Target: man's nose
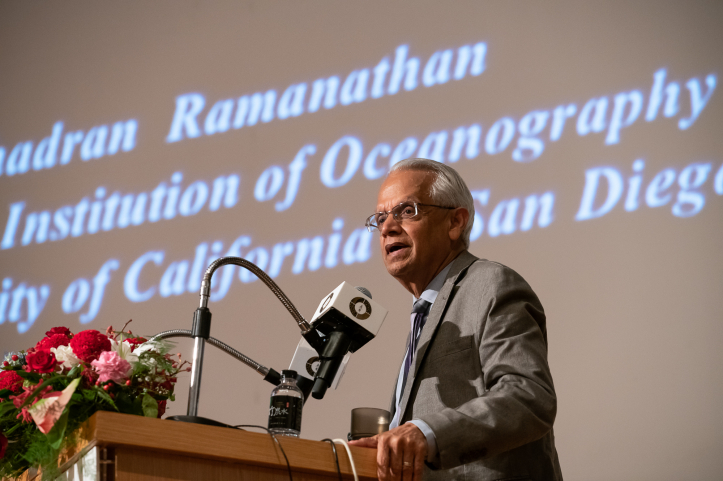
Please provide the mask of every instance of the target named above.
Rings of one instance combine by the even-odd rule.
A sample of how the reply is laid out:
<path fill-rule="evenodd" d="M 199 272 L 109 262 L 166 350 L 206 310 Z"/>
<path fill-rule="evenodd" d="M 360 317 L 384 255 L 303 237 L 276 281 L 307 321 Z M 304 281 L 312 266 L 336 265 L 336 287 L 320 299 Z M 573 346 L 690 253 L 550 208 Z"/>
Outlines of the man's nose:
<path fill-rule="evenodd" d="M 384 222 L 380 225 L 380 232 L 382 236 L 385 236 L 393 234 L 397 234 L 401 232 L 401 226 L 399 222 L 393 216 L 389 215 Z"/>

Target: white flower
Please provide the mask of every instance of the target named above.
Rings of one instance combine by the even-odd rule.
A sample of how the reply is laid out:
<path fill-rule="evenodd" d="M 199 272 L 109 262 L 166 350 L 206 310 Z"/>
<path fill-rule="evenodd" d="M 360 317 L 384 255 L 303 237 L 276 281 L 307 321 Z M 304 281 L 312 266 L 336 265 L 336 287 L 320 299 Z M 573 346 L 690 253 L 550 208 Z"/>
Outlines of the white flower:
<path fill-rule="evenodd" d="M 126 341 L 120 342 L 111 339 L 111 350 L 118 353 L 119 357 L 127 361 L 132 364 L 138 363 L 138 355 L 136 352 L 132 352 L 132 347 L 130 343 Z"/>
<path fill-rule="evenodd" d="M 80 363 L 80 359 L 74 354 L 70 346 L 60 346 L 56 348 L 50 348 L 50 351 L 54 354 L 57 361 L 62 363 L 62 367 L 66 368 L 71 369 Z"/>
<path fill-rule="evenodd" d="M 139 356 L 144 352 L 151 351 L 160 353 L 161 351 L 160 347 L 158 342 L 152 341 L 148 341 L 136 347 L 133 353 Z"/>

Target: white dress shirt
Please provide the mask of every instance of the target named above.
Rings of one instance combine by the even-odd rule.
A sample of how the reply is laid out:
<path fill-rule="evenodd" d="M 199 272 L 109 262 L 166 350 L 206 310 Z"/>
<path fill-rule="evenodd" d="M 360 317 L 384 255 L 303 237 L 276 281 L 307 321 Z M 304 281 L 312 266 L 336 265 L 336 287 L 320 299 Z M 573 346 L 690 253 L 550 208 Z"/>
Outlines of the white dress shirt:
<path fill-rule="evenodd" d="M 450 263 L 432 280 L 422 293 L 420 297 L 433 305 L 439 292 L 443 285 L 452 263 Z M 408 421 L 418 427 L 425 436 L 428 445 L 427 458 L 427 462 L 433 462 L 438 454 L 434 432 L 431 429 L 424 421 L 417 419 L 413 419 Z M 402 363 L 399 374 L 396 389 L 396 402 L 397 404 L 395 414 L 389 426 L 390 430 L 398 426 L 400 414 L 399 405 L 403 393 L 402 391 L 404 363 Z M 413 304 L 419 299 L 413 296 Z M 411 316 L 411 321 L 412 327 L 409 329 L 413 329 L 413 316 Z M 405 359 L 408 353 L 405 352 Z M 432 307 L 430 305 L 430 313 Z"/>

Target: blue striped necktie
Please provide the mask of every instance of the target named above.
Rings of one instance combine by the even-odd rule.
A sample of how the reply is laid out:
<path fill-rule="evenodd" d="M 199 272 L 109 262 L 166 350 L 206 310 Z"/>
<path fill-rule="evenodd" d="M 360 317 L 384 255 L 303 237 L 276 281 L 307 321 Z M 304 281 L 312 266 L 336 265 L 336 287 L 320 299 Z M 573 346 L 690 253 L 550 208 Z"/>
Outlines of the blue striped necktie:
<path fill-rule="evenodd" d="M 405 358 L 402 387 L 401 386 L 400 398 L 403 396 L 408 374 L 415 357 L 418 342 L 420 335 L 428 316 L 430 308 L 432 304 L 426 300 L 419 298 L 414 304 L 412 312 L 412 330 L 410 336 L 407 354 Z"/>

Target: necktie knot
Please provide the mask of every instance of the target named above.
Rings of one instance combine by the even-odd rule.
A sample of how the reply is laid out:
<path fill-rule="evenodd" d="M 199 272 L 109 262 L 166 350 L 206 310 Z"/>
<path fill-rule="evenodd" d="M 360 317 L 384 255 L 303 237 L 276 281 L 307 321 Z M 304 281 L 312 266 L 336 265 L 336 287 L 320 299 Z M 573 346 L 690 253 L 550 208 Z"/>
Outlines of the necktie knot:
<path fill-rule="evenodd" d="M 414 303 L 413 307 L 412 314 L 428 314 L 431 304 L 424 299 L 420 298 Z"/>

